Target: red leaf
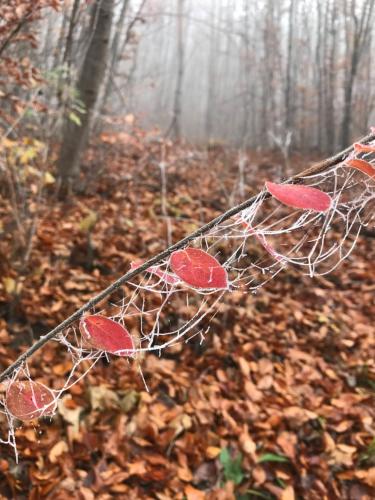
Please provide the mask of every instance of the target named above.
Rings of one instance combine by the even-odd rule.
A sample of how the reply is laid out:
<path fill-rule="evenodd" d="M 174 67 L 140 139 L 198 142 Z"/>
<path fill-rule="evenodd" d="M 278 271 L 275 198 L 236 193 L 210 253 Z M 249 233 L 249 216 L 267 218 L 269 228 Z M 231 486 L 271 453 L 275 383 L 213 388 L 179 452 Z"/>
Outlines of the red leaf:
<path fill-rule="evenodd" d="M 202 250 L 194 248 L 187 248 L 175 252 L 171 255 L 170 264 L 171 268 L 176 275 L 189 285 L 196 288 L 205 289 L 228 289 L 228 279 L 227 272 L 215 258 Z"/>
<path fill-rule="evenodd" d="M 115 321 L 100 315 L 89 315 L 81 319 L 79 326 L 80 331 L 87 344 L 91 347 L 121 356 L 128 356 L 133 354 L 134 344 L 130 334 L 122 325 Z"/>
<path fill-rule="evenodd" d="M 154 274 L 161 278 L 165 283 L 173 285 L 179 283 L 180 280 L 174 275 L 165 271 L 163 271 L 157 266 L 152 266 L 148 268 L 145 271 Z M 138 261 L 132 262 L 131 265 L 131 269 L 136 269 L 143 264 L 143 261 L 139 260 Z"/>
<path fill-rule="evenodd" d="M 301 209 L 312 210 L 319 212 L 325 212 L 330 208 L 332 200 L 329 195 L 316 188 L 305 186 L 290 184 L 277 184 L 270 182 L 266 182 L 266 188 L 271 195 L 279 201 L 288 206 Z"/>
<path fill-rule="evenodd" d="M 51 390 L 39 383 L 31 381 L 23 381 L 21 382 L 14 382 L 9 385 L 6 394 L 6 404 L 9 411 L 13 416 L 25 421 L 30 420 L 44 416 L 48 416 L 53 415 L 56 405 L 54 395 Z"/>
<path fill-rule="evenodd" d="M 346 162 L 347 165 L 358 170 L 367 175 L 371 178 L 375 178 L 375 167 L 374 167 L 368 162 L 364 160 L 358 159 L 351 159 Z"/>
<path fill-rule="evenodd" d="M 361 153 L 375 153 L 375 146 L 361 144 L 359 143 L 355 143 L 354 146 L 355 151 Z"/>

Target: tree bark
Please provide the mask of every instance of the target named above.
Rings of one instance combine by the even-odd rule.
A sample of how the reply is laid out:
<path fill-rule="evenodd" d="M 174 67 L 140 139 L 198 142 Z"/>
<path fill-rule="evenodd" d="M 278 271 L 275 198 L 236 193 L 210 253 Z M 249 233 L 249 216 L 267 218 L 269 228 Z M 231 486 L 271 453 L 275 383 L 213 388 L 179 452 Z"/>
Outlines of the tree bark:
<path fill-rule="evenodd" d="M 76 123 L 67 117 L 64 128 L 62 145 L 58 162 L 58 169 L 61 185 L 60 196 L 64 197 L 70 192 L 73 181 L 80 175 L 80 160 L 86 146 L 89 135 L 91 121 L 93 112 L 105 71 L 113 14 L 114 0 L 96 0 L 94 4 L 92 28 L 91 39 L 81 70 L 77 85 L 78 94 L 85 108 L 85 113 L 80 116 L 81 124 Z"/>
<path fill-rule="evenodd" d="M 102 103 L 101 102 L 100 109 L 103 111 L 105 111 L 108 99 L 110 96 L 112 91 L 113 81 L 115 77 L 115 71 L 118 60 L 118 57 L 120 45 L 120 40 L 125 18 L 129 3 L 129 0 L 123 0 L 121 11 L 118 20 L 116 24 L 115 33 L 112 42 L 110 52 L 110 62 L 106 77 L 104 88 Z M 122 49 L 121 54 L 124 53 Z"/>
<path fill-rule="evenodd" d="M 185 0 L 178 0 L 177 25 L 177 79 L 174 97 L 173 114 L 172 120 L 167 135 L 171 133 L 172 137 L 178 141 L 181 137 L 181 122 L 182 100 L 182 87 L 184 75 L 184 67 L 185 51 L 183 35 L 183 24 L 184 6 Z"/>
<path fill-rule="evenodd" d="M 294 12 L 295 0 L 290 0 L 289 12 L 288 29 L 288 40 L 287 55 L 286 76 L 285 99 L 285 123 L 284 127 L 286 132 L 292 129 L 294 124 L 293 122 L 294 114 L 294 104 L 292 104 L 292 81 L 293 47 L 294 25 Z"/>
<path fill-rule="evenodd" d="M 368 44 L 371 31 L 372 22 L 375 2 L 372 0 L 366 0 L 362 8 L 360 19 L 355 12 L 356 4 L 355 0 L 351 0 L 351 18 L 354 24 L 354 32 L 350 57 L 350 63 L 344 86 L 344 109 L 341 127 L 341 145 L 343 147 L 349 143 L 350 139 L 352 116 L 352 103 L 353 89 L 360 61 L 367 44 Z M 348 46 L 351 44 L 350 35 L 348 32 L 347 39 Z"/>

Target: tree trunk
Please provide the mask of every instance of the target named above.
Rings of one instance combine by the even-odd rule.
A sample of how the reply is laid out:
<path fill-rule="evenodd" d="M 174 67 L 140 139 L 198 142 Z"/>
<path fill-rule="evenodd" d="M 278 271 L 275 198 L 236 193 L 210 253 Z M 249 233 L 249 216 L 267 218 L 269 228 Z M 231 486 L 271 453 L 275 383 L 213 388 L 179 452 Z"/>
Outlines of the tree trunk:
<path fill-rule="evenodd" d="M 366 48 L 370 39 L 371 29 L 375 2 L 372 0 L 366 0 L 362 7 L 360 19 L 356 12 L 356 2 L 353 0 L 350 5 L 351 9 L 351 18 L 354 25 L 354 39 L 352 42 L 352 46 L 350 58 L 350 63 L 344 86 L 344 109 L 341 127 L 341 143 L 342 147 L 346 147 L 350 141 L 352 116 L 352 103 L 353 89 L 360 61 Z M 348 46 L 351 44 L 350 35 L 348 32 L 347 39 Z"/>
<path fill-rule="evenodd" d="M 216 64 L 215 55 L 215 51 L 217 47 L 218 41 L 216 25 L 216 0 L 213 0 L 212 8 L 213 10 L 211 20 L 209 47 L 207 69 L 208 69 L 207 80 L 207 100 L 205 118 L 205 136 L 208 143 L 211 141 L 213 134 L 214 117 L 215 97 L 215 69 Z"/>
<path fill-rule="evenodd" d="M 93 14 L 91 40 L 81 70 L 77 85 L 79 96 L 85 108 L 85 113 L 81 115 L 81 124 L 76 123 L 67 117 L 64 128 L 62 145 L 58 162 L 58 169 L 61 182 L 61 189 L 60 194 L 63 198 L 70 191 L 73 180 L 79 176 L 80 170 L 80 160 L 88 139 L 92 115 L 105 72 L 107 52 L 110 36 L 113 13 L 114 0 L 95 0 Z"/>
<path fill-rule="evenodd" d="M 112 91 L 113 81 L 115 77 L 115 73 L 116 65 L 118 61 L 118 57 L 120 40 L 125 18 L 129 3 L 129 0 L 123 0 L 121 11 L 117 22 L 114 36 L 112 42 L 110 52 L 110 62 L 106 77 L 102 101 L 100 108 L 104 113 L 105 111 L 108 99 L 110 96 Z M 123 49 L 120 53 L 123 54 Z"/>
<path fill-rule="evenodd" d="M 173 112 L 173 116 L 167 136 L 170 132 L 173 138 L 179 140 L 181 137 L 181 121 L 182 99 L 182 88 L 184 73 L 184 63 L 185 55 L 183 33 L 183 26 L 184 4 L 185 0 L 178 0 L 177 25 L 177 78 L 174 99 Z"/>
<path fill-rule="evenodd" d="M 288 37 L 287 57 L 286 74 L 285 101 L 285 123 L 284 128 L 286 132 L 292 129 L 293 127 L 294 104 L 292 104 L 292 81 L 293 49 L 294 13 L 294 0 L 290 0 L 289 12 Z"/>

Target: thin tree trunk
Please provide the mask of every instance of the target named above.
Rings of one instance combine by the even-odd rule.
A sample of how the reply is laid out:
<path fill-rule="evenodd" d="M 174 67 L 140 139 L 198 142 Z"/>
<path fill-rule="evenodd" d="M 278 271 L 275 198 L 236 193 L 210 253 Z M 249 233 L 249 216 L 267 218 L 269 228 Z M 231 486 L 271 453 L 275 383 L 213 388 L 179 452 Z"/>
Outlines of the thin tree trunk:
<path fill-rule="evenodd" d="M 331 45 L 329 49 L 328 60 L 328 68 L 326 82 L 326 92 L 325 96 L 326 98 L 324 106 L 325 108 L 325 123 L 326 129 L 325 133 L 326 141 L 326 146 L 325 151 L 329 154 L 333 152 L 335 148 L 336 135 L 335 132 L 335 109 L 336 73 L 336 64 L 337 56 L 336 58 L 337 46 L 337 30 L 336 26 L 337 10 L 336 0 L 333 0 L 332 8 L 329 12 L 330 6 L 327 7 L 328 11 L 327 16 L 330 15 L 329 28 L 324 32 L 330 35 L 328 38 L 330 41 Z"/>
<path fill-rule="evenodd" d="M 70 190 L 73 180 L 78 177 L 80 170 L 80 160 L 88 139 L 92 115 L 103 78 L 105 73 L 106 63 L 113 13 L 114 0 L 95 0 L 93 16 L 96 17 L 90 42 L 81 71 L 77 86 L 79 96 L 85 107 L 85 113 L 81 115 L 81 123 L 80 125 L 72 121 L 67 118 L 64 129 L 63 139 L 58 164 L 59 175 L 61 180 L 61 196 L 64 197 Z"/>
<path fill-rule="evenodd" d="M 243 42 L 244 46 L 244 56 L 245 60 L 244 65 L 244 111 L 240 142 L 243 149 L 248 146 L 249 134 L 249 125 L 251 110 L 251 76 L 250 43 L 249 39 L 250 33 L 250 22 L 249 3 L 245 0 L 243 5 L 244 11 L 244 22 L 243 26 L 244 30 Z"/>
<path fill-rule="evenodd" d="M 359 64 L 365 48 L 369 40 L 369 36 L 371 32 L 372 21 L 375 2 L 374 0 L 367 0 L 362 7 L 360 20 L 355 10 L 356 6 L 355 0 L 351 0 L 351 18 L 354 25 L 354 36 L 353 45 L 351 53 L 349 70 L 347 74 L 344 89 L 344 109 L 341 130 L 341 144 L 343 147 L 349 143 L 351 133 L 352 111 L 352 98 L 355 81 Z M 350 44 L 350 37 L 348 34 L 346 43 Z"/>
<path fill-rule="evenodd" d="M 185 0 L 178 0 L 177 25 L 177 78 L 175 90 L 172 120 L 168 131 L 174 139 L 179 140 L 181 137 L 181 122 L 182 100 L 182 88 L 184 73 L 185 51 L 183 35 L 183 22 L 184 6 Z"/>
<path fill-rule="evenodd" d="M 289 14 L 288 37 L 287 61 L 286 72 L 285 102 L 285 131 L 291 130 L 293 126 L 293 111 L 294 105 L 292 105 L 291 97 L 292 95 L 292 67 L 293 45 L 293 31 L 294 25 L 293 21 L 294 11 L 294 4 L 295 0 L 290 0 Z"/>
<path fill-rule="evenodd" d="M 216 0 L 213 0 L 210 35 L 208 56 L 209 58 L 207 66 L 208 70 L 207 81 L 208 88 L 207 89 L 207 100 L 205 116 L 205 132 L 206 140 L 210 143 L 213 133 L 214 116 L 215 96 L 215 71 L 216 67 L 215 50 L 218 44 L 216 25 L 215 27 L 216 19 Z"/>
<path fill-rule="evenodd" d="M 74 0 L 69 20 L 68 32 L 66 37 L 64 50 L 61 65 L 63 66 L 66 73 L 60 75 L 58 87 L 57 92 L 57 96 L 59 103 L 59 107 L 65 108 L 66 104 L 66 93 L 70 95 L 69 89 L 71 82 L 72 53 L 74 37 L 74 29 L 77 23 L 77 18 L 80 0 Z M 62 26 L 62 35 L 64 36 L 65 29 Z"/>
<path fill-rule="evenodd" d="M 121 11 L 116 25 L 115 32 L 112 42 L 110 52 L 110 62 L 106 77 L 106 81 L 104 87 L 102 102 L 100 106 L 100 110 L 104 111 L 106 107 L 108 99 L 111 94 L 113 83 L 114 75 L 118 59 L 119 48 L 120 40 L 125 18 L 129 3 L 129 0 L 123 0 Z"/>

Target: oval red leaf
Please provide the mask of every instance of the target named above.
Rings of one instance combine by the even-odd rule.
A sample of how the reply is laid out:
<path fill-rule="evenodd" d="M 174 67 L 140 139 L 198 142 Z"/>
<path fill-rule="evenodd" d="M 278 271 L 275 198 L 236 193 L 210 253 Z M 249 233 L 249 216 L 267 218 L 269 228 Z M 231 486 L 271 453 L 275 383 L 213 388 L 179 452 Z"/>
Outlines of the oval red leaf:
<path fill-rule="evenodd" d="M 215 258 L 202 250 L 194 248 L 185 248 L 187 249 L 177 251 L 172 254 L 170 260 L 170 265 L 172 270 L 179 278 L 192 287 L 203 289 L 228 289 L 228 279 L 227 272 Z"/>
<path fill-rule="evenodd" d="M 290 184 L 277 184 L 270 182 L 266 182 L 266 187 L 269 193 L 280 202 L 288 206 L 295 208 L 320 212 L 325 212 L 330 208 L 332 201 L 329 195 L 316 188 L 305 186 Z"/>
<path fill-rule="evenodd" d="M 20 382 L 14 382 L 9 385 L 6 394 L 6 405 L 10 413 L 15 417 L 24 421 L 35 419 L 44 416 L 52 416 L 56 408 L 56 403 L 54 395 L 51 390 L 39 383 L 31 381 L 22 381 Z"/>
<path fill-rule="evenodd" d="M 133 354 L 134 348 L 133 340 L 130 334 L 122 325 L 115 321 L 100 315 L 89 315 L 81 319 L 79 326 L 80 331 L 86 343 L 91 347 L 121 356 L 128 356 Z"/>
<path fill-rule="evenodd" d="M 367 175 L 371 178 L 375 178 L 375 167 L 374 167 L 368 162 L 364 160 L 358 159 L 351 159 L 346 162 L 347 165 L 358 170 Z"/>

